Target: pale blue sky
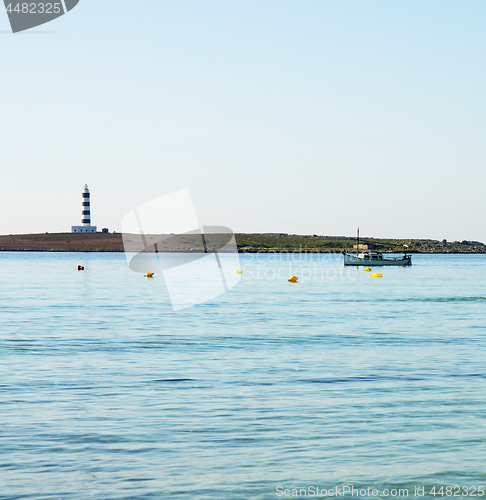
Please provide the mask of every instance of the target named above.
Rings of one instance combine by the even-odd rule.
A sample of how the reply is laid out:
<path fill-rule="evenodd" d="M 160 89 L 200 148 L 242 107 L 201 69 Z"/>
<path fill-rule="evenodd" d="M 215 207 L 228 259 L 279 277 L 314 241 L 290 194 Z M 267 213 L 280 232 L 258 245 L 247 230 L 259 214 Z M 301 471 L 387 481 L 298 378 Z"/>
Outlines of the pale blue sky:
<path fill-rule="evenodd" d="M 81 190 L 87 181 L 92 193 L 92 220 L 97 226 L 119 230 L 122 217 L 138 204 L 175 190 L 190 188 L 201 224 L 226 225 L 238 232 L 273 232 L 353 235 L 359 224 L 364 235 L 486 241 L 484 197 L 486 145 L 486 2 L 482 0 L 457 1 L 193 0 L 82 0 L 69 14 L 30 32 L 10 35 L 7 14 L 0 11 L 1 113 L 0 155 L 2 182 L 0 233 L 61 232 L 80 222 Z"/>

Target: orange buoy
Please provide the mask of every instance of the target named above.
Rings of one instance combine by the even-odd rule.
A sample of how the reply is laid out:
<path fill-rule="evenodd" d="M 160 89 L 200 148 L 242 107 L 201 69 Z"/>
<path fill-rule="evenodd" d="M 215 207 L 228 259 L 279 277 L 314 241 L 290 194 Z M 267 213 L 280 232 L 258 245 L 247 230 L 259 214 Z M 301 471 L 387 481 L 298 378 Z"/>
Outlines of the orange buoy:
<path fill-rule="evenodd" d="M 292 283 L 297 283 L 299 278 L 295 276 L 291 276 L 291 277 L 288 281 Z"/>
<path fill-rule="evenodd" d="M 84 266 L 78 265 L 76 268 L 76 270 L 81 271 L 79 270 L 84 270 Z"/>

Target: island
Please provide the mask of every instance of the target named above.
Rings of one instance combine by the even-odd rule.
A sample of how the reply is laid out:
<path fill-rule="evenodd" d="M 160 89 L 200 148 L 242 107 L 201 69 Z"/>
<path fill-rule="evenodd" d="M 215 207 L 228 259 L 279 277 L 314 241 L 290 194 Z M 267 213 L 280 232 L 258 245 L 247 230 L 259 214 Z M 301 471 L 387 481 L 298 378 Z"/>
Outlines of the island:
<path fill-rule="evenodd" d="M 0 235 L 0 251 L 63 252 L 124 252 L 122 234 L 92 233 L 79 234 L 71 233 L 42 233 L 40 234 L 22 234 Z M 269 252 L 299 252 L 322 253 L 350 251 L 356 249 L 356 241 L 354 237 L 339 236 L 303 235 L 280 233 L 235 233 L 238 251 L 242 253 Z M 412 253 L 434 254 L 438 253 L 463 254 L 486 254 L 486 244 L 476 241 L 455 241 L 451 242 L 428 239 L 384 239 L 369 237 L 360 237 L 360 249 L 391 253 L 403 252 L 404 245 L 408 245 L 407 252 Z M 159 251 L 166 252 L 182 252 L 201 251 L 201 248 L 194 244 L 194 236 L 176 238 L 174 243 L 159 247 Z"/>

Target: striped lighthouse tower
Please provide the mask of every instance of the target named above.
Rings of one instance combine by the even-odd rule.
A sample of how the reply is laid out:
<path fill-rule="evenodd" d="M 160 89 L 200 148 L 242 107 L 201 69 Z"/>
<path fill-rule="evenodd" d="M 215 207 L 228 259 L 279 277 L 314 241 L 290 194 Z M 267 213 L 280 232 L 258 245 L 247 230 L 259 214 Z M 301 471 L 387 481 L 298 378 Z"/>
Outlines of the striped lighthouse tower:
<path fill-rule="evenodd" d="M 97 233 L 97 227 L 91 225 L 90 200 L 90 194 L 89 189 L 86 183 L 82 195 L 82 221 L 81 219 L 82 226 L 72 226 L 72 233 Z"/>
<path fill-rule="evenodd" d="M 89 189 L 87 184 L 85 184 L 83 193 L 82 194 L 82 222 L 83 226 L 91 226 L 90 203 L 90 194 Z"/>

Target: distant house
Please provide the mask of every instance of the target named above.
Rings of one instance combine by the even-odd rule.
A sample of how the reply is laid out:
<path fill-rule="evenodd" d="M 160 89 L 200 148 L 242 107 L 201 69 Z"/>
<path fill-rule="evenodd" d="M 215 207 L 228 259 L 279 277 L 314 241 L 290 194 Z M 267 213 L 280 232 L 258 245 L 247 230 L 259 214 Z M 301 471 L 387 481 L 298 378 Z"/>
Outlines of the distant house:
<path fill-rule="evenodd" d="M 358 249 L 358 245 L 354 244 L 356 245 L 353 245 L 353 249 L 355 249 L 356 251 L 356 249 L 361 251 L 368 250 L 368 245 L 364 244 L 359 244 L 359 248 Z"/>

